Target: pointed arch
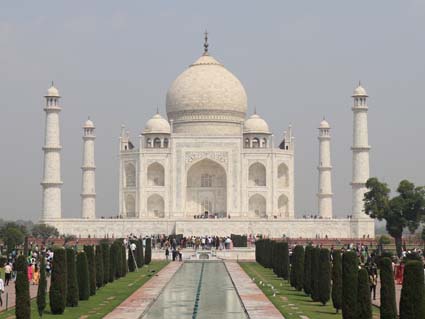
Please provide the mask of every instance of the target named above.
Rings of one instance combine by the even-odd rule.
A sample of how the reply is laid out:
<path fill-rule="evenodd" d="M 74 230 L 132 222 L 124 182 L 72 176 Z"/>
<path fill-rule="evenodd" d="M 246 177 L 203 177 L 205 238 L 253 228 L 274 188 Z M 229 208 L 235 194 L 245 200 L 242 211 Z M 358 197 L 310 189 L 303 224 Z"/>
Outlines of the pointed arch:
<path fill-rule="evenodd" d="M 286 195 L 282 194 L 278 199 L 278 206 L 279 216 L 282 217 L 289 217 L 289 207 L 288 202 L 289 204 L 288 198 Z"/>
<path fill-rule="evenodd" d="M 126 217 L 132 218 L 136 217 L 135 203 L 135 199 L 134 195 L 130 194 L 127 194 L 125 198 L 125 205 Z"/>
<path fill-rule="evenodd" d="M 151 186 L 164 186 L 165 184 L 165 180 L 164 167 L 160 163 L 156 162 L 149 165 L 147 171 L 148 185 Z"/>
<path fill-rule="evenodd" d="M 259 194 L 255 194 L 249 198 L 249 212 L 252 217 L 264 218 L 267 216 L 266 211 L 266 201 L 265 197 Z"/>
<path fill-rule="evenodd" d="M 156 194 L 154 194 L 148 197 L 147 204 L 148 216 L 150 217 L 163 218 L 165 217 L 164 209 L 165 205 L 164 204 L 164 200 L 161 195 Z"/>
<path fill-rule="evenodd" d="M 135 165 L 132 163 L 128 163 L 126 164 L 125 165 L 125 186 L 128 187 L 135 187 L 136 185 L 136 172 Z"/>
<path fill-rule="evenodd" d="M 281 163 L 278 167 L 278 188 L 287 188 L 289 185 L 289 171 L 287 166 L 285 163 Z"/>
<path fill-rule="evenodd" d="M 266 186 L 266 167 L 262 164 L 258 162 L 256 162 L 249 167 L 249 172 L 248 177 L 249 181 L 248 182 L 249 186 L 254 187 L 262 186 Z"/>

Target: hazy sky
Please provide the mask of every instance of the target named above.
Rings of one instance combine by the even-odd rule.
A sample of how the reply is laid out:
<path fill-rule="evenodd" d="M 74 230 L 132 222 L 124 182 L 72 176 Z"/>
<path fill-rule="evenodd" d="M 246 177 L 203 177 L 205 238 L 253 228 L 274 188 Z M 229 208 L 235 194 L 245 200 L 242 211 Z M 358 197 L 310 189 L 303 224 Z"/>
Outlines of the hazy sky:
<path fill-rule="evenodd" d="M 63 200 L 63 217 L 80 216 L 80 197 L 82 146 L 82 125 L 89 114 L 96 124 L 97 214 L 106 216 L 118 214 L 118 140 L 121 124 L 126 123 L 134 141 L 158 106 L 165 114 L 165 94 L 171 82 L 202 53 L 203 33 L 206 27 L 210 34 L 210 52 L 240 79 L 247 92 L 250 112 L 256 107 L 259 114 L 267 120 L 278 140 L 288 124 L 292 123 L 296 140 L 295 176 L 296 212 L 298 216 L 316 210 L 318 146 L 317 127 L 324 115 L 332 127 L 332 144 L 334 213 L 345 217 L 351 208 L 351 151 L 352 129 L 351 94 L 360 78 L 369 95 L 369 135 L 371 147 L 371 175 L 381 177 L 394 189 L 400 180 L 406 178 L 420 185 L 425 184 L 424 102 L 425 80 L 425 0 L 339 1 L 145 1 L 100 1 L 2 1 L 0 5 L 0 180 L 0 217 L 9 219 L 22 218 L 39 220 L 41 208 L 42 147 L 45 116 L 43 110 L 45 93 L 52 79 L 60 90 L 63 108 L 61 115 Z"/>

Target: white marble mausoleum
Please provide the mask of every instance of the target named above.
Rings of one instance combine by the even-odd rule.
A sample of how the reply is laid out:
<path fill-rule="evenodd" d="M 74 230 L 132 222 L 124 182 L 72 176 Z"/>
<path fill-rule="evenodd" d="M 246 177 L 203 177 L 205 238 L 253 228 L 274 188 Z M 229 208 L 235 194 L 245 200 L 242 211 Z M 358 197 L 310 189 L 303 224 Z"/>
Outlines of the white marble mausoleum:
<path fill-rule="evenodd" d="M 364 184 L 369 176 L 369 147 L 367 139 L 367 92 L 359 85 L 354 92 L 353 159 L 353 214 L 351 219 L 333 218 L 331 177 L 330 126 L 324 119 L 319 125 L 319 164 L 318 215 L 316 219 L 295 218 L 294 191 L 294 140 L 291 126 L 277 138 L 272 134 L 266 121 L 256 112 L 248 114 L 247 94 L 241 82 L 224 65 L 209 54 L 206 38 L 204 53 L 172 82 L 166 97 L 166 115 L 154 114 L 140 130 L 141 134 L 133 139 L 123 126 L 120 138 L 119 195 L 118 218 L 110 219 L 96 218 L 95 205 L 95 162 L 94 158 L 95 126 L 90 119 L 83 125 L 83 139 L 84 143 L 81 218 L 63 218 L 61 210 L 60 138 L 59 115 L 61 109 L 59 92 L 54 86 L 50 87 L 46 96 L 46 126 L 44 151 L 43 206 L 41 221 L 56 226 L 61 233 L 97 237 L 111 236 L 118 237 L 133 234 L 181 233 L 188 235 L 266 234 L 271 236 L 344 238 L 369 236 L 374 238 L 374 221 L 364 214 L 359 203 L 365 191 Z"/>

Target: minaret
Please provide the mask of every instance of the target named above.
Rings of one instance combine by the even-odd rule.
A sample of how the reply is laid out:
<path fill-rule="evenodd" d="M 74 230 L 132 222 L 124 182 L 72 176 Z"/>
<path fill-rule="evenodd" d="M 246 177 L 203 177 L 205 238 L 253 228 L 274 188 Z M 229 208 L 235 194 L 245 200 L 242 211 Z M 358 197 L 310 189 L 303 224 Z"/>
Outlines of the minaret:
<path fill-rule="evenodd" d="M 82 182 L 81 205 L 81 214 L 83 219 L 95 219 L 95 202 L 96 198 L 95 187 L 95 166 L 94 147 L 95 137 L 94 133 L 95 127 L 93 123 L 89 118 L 85 123 L 83 127 L 83 154 L 82 175 Z"/>
<path fill-rule="evenodd" d="M 60 157 L 61 148 L 60 141 L 60 136 L 59 115 L 61 108 L 59 104 L 60 96 L 58 90 L 54 87 L 53 82 L 47 93 L 46 97 L 46 105 L 44 109 L 46 113 L 45 132 L 45 139 L 43 148 L 44 154 L 44 162 L 43 179 L 41 183 L 43 189 L 42 210 L 41 220 L 52 219 L 61 219 L 61 185 L 63 184 L 61 180 Z"/>
<path fill-rule="evenodd" d="M 324 118 L 319 127 L 319 134 L 318 138 L 319 142 L 319 167 L 318 165 L 319 177 L 318 202 L 319 216 L 327 219 L 332 218 L 333 211 L 332 200 L 333 195 L 332 191 L 331 172 L 332 168 L 331 163 L 330 141 L 331 142 L 330 128 L 329 124 Z"/>
<path fill-rule="evenodd" d="M 366 183 L 369 178 L 369 153 L 370 147 L 368 141 L 368 129 L 367 112 L 368 112 L 367 99 L 368 95 L 360 83 L 353 93 L 354 104 L 352 108 L 353 112 L 353 144 L 352 148 L 353 156 L 352 179 L 351 185 L 352 187 L 352 218 L 356 219 L 361 218 L 365 218 L 368 216 L 364 212 L 364 195 L 367 190 L 365 186 Z"/>

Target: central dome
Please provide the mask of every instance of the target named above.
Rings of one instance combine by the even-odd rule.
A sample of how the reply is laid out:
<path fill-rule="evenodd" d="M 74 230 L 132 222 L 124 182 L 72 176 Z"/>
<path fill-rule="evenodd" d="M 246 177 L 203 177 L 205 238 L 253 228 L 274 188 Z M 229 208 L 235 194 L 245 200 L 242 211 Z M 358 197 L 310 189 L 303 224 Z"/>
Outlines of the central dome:
<path fill-rule="evenodd" d="M 211 56 L 206 53 L 176 78 L 167 92 L 166 103 L 166 107 L 168 119 L 173 121 L 176 132 L 187 133 L 196 133 L 192 130 L 198 128 L 207 122 L 214 122 L 214 126 L 219 129 L 210 132 L 206 130 L 204 125 L 200 133 L 209 134 L 216 134 L 220 135 L 225 134 L 221 128 L 226 125 L 228 134 L 236 133 L 236 125 L 240 129 L 240 124 L 245 118 L 247 107 L 247 97 L 244 88 L 239 80 L 219 62 Z"/>

